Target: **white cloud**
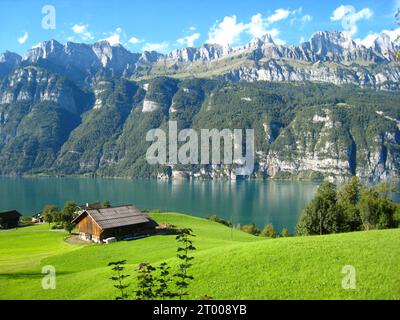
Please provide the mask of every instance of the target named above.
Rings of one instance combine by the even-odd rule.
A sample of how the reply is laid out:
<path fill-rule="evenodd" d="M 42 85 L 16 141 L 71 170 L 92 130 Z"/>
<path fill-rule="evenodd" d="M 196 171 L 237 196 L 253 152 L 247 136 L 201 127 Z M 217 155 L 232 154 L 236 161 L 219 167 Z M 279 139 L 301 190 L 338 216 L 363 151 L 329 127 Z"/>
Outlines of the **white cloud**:
<path fill-rule="evenodd" d="M 121 44 L 121 35 L 124 35 L 123 32 L 122 28 L 118 27 L 114 32 L 108 33 L 111 35 L 108 37 L 100 40 L 102 41 L 106 41 L 112 46 L 116 46 L 120 44 Z"/>
<path fill-rule="evenodd" d="M 249 34 L 256 38 L 256 37 L 259 38 L 266 34 L 268 32 L 267 27 L 268 25 L 264 19 L 263 19 L 261 14 L 258 14 L 253 16 L 250 23 L 246 25 L 247 30 Z"/>
<path fill-rule="evenodd" d="M 277 9 L 274 14 L 273 14 L 266 19 L 267 23 L 270 24 L 283 20 L 287 19 L 291 13 L 289 10 L 283 9 Z"/>
<path fill-rule="evenodd" d="M 358 28 L 357 24 L 359 20 L 369 19 L 373 16 L 374 12 L 369 8 L 364 8 L 357 12 L 354 6 L 350 5 L 342 5 L 337 8 L 333 12 L 331 17 L 331 21 L 341 21 L 343 29 L 349 33 L 350 35 L 354 35 L 358 32 Z"/>
<path fill-rule="evenodd" d="M 276 28 L 270 29 L 270 25 L 287 19 L 290 16 L 297 16 L 302 14 L 302 8 L 297 9 L 292 11 L 284 9 L 278 9 L 271 15 L 265 18 L 259 13 L 253 16 L 249 23 L 238 22 L 236 16 L 228 16 L 224 18 L 222 22 L 217 23 L 213 26 L 211 28 L 209 32 L 209 37 L 206 43 L 213 43 L 225 46 L 226 45 L 234 45 L 239 44 L 241 35 L 245 32 L 254 38 L 258 37 L 259 38 L 268 33 L 273 37 L 276 43 L 284 43 L 284 41 L 278 38 L 279 30 Z M 309 20 L 313 17 L 306 15 L 304 19 Z"/>
<path fill-rule="evenodd" d="M 357 44 L 361 44 L 365 46 L 366 47 L 372 47 L 374 43 L 374 41 L 378 38 L 381 33 L 386 33 L 389 37 L 392 42 L 396 42 L 397 38 L 398 40 L 400 36 L 400 28 L 398 28 L 394 30 L 384 30 L 380 33 L 371 33 L 367 35 L 364 39 L 358 39 L 354 40 Z"/>
<path fill-rule="evenodd" d="M 213 43 L 225 46 L 226 45 L 238 45 L 241 41 L 241 35 L 245 33 L 255 38 L 259 38 L 267 34 L 271 34 L 276 44 L 281 44 L 285 43 L 283 40 L 278 38 L 280 31 L 277 27 L 271 29 L 271 25 L 285 20 L 291 17 L 290 23 L 294 24 L 295 21 L 300 21 L 302 27 L 306 23 L 310 22 L 313 18 L 310 14 L 303 14 L 303 8 L 300 7 L 294 10 L 276 9 L 270 16 L 264 17 L 260 12 L 252 16 L 250 22 L 238 22 L 236 16 L 225 16 L 221 23 L 217 21 L 210 29 L 208 39 L 205 43 Z"/>
<path fill-rule="evenodd" d="M 112 46 L 116 46 L 120 44 L 121 43 L 121 39 L 119 34 L 115 34 L 111 35 L 111 36 L 104 39 L 102 39 L 102 41 L 106 41 Z"/>
<path fill-rule="evenodd" d="M 209 34 L 209 38 L 206 42 L 208 43 L 217 44 L 224 46 L 226 45 L 238 43 L 240 40 L 240 36 L 242 32 L 247 28 L 243 23 L 237 23 L 237 18 L 234 14 L 234 16 L 228 16 L 224 18 L 222 22 L 218 23 L 218 22 L 210 29 Z"/>
<path fill-rule="evenodd" d="M 379 35 L 378 33 L 370 33 L 363 39 L 355 39 L 354 41 L 358 44 L 364 45 L 364 46 L 368 48 L 373 46 L 374 42 Z"/>
<path fill-rule="evenodd" d="M 93 40 L 93 36 L 92 35 L 88 30 L 88 25 L 80 24 L 74 24 L 71 29 L 75 34 L 79 35 L 82 40 Z"/>
<path fill-rule="evenodd" d="M 137 44 L 142 42 L 144 41 L 140 39 L 135 37 L 132 37 L 127 41 L 132 44 Z"/>
<path fill-rule="evenodd" d="M 169 47 L 169 43 L 164 41 L 165 42 L 157 43 L 146 43 L 142 48 L 143 51 L 156 51 L 164 53 L 168 51 Z"/>
<path fill-rule="evenodd" d="M 194 26 L 192 26 L 188 28 L 190 29 L 188 30 L 192 31 L 196 31 L 198 29 Z"/>
<path fill-rule="evenodd" d="M 18 38 L 19 45 L 20 44 L 24 44 L 27 40 L 29 36 L 28 32 L 25 32 L 22 36 Z"/>
<path fill-rule="evenodd" d="M 392 42 L 400 42 L 400 28 L 398 28 L 394 30 L 385 30 L 381 31 L 389 35 L 390 38 Z"/>
<path fill-rule="evenodd" d="M 184 45 L 188 47 L 194 47 L 194 42 L 200 38 L 200 33 L 194 33 L 194 34 L 184 37 L 178 39 L 177 42 L 180 45 Z"/>

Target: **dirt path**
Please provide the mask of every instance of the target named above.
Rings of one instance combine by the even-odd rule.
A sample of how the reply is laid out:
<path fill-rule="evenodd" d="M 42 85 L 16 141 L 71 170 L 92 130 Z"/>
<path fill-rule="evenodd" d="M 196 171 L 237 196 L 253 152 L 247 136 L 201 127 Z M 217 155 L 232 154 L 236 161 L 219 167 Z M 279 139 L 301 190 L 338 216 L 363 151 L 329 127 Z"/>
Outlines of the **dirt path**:
<path fill-rule="evenodd" d="M 70 244 L 76 244 L 85 245 L 89 245 L 90 243 L 86 241 L 80 239 L 79 236 L 75 235 L 71 235 L 71 236 L 65 239 L 66 242 Z"/>

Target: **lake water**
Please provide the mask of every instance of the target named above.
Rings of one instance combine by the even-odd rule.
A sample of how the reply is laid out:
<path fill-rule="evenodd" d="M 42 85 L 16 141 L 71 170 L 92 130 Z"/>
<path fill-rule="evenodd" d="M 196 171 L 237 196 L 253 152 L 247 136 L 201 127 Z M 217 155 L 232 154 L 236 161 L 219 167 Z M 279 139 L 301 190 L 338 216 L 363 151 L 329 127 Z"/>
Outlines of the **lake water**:
<path fill-rule="evenodd" d="M 179 212 L 201 217 L 206 217 L 213 214 L 231 221 L 235 224 L 242 224 L 254 223 L 260 228 L 271 222 L 279 232 L 285 226 L 293 233 L 300 212 L 305 205 L 313 196 L 318 186 L 316 183 L 308 182 L 249 181 L 173 181 L 102 179 L 78 178 L 11 178 L 1 177 L 0 182 L 0 211 L 15 209 L 26 215 L 32 215 L 41 211 L 45 204 L 55 204 L 61 208 L 66 201 L 73 200 L 78 204 L 91 203 L 99 201 L 109 200 L 112 205 L 133 204 L 142 209 L 158 209 L 162 211 L 168 211 Z"/>

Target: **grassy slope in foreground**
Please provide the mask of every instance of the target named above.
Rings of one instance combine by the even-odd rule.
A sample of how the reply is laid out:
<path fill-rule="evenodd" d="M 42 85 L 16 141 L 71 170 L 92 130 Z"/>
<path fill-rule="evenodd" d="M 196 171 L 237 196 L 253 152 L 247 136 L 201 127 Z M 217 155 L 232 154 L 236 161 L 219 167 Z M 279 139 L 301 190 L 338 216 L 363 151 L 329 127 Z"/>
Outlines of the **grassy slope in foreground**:
<path fill-rule="evenodd" d="M 395 230 L 375 231 L 325 236 L 287 238 L 272 240 L 255 237 L 203 219 L 177 214 L 152 214 L 158 222 L 168 222 L 179 226 L 192 228 L 197 236 L 194 238 L 197 251 L 192 272 L 195 278 L 190 290 L 190 297 L 195 299 L 205 295 L 211 296 L 215 299 L 400 299 L 400 229 Z M 111 274 L 108 262 L 126 258 L 130 264 L 127 269 L 131 275 L 138 262 L 150 262 L 155 264 L 166 260 L 174 264 L 178 261 L 175 258 L 176 245 L 174 236 L 160 236 L 129 242 L 121 242 L 110 245 L 96 245 L 82 246 L 66 244 L 63 240 L 65 234 L 46 230 L 44 225 L 0 232 L 0 299 L 113 299 L 116 293 L 109 278 Z M 42 290 L 41 285 L 41 277 L 40 270 L 42 265 L 54 265 L 57 270 L 57 290 Z M 343 265 L 353 265 L 357 271 L 357 290 L 343 290 L 341 286 L 342 277 L 341 270 Z"/>

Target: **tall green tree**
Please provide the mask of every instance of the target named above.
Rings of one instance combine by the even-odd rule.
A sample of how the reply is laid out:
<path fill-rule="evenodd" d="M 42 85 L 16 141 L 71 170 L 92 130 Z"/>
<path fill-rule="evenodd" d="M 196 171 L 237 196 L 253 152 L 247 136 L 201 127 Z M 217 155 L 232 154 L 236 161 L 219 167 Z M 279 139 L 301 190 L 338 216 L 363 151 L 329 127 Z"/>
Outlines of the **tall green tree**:
<path fill-rule="evenodd" d="M 50 223 L 54 222 L 55 218 L 55 214 L 57 211 L 58 210 L 56 206 L 54 205 L 47 205 L 43 208 L 42 213 L 41 213 L 44 219 L 44 221 L 50 224 Z"/>
<path fill-rule="evenodd" d="M 336 186 L 332 183 L 325 181 L 318 189 L 315 197 L 305 208 L 302 212 L 297 227 L 297 233 L 300 235 L 320 235 L 340 232 L 343 221 L 343 216 L 338 209 L 337 202 Z"/>
<path fill-rule="evenodd" d="M 61 218 L 63 222 L 68 223 L 72 221 L 75 216 L 78 209 L 78 208 L 75 202 L 71 201 L 65 203 L 64 207 L 61 212 Z"/>
<path fill-rule="evenodd" d="M 358 204 L 360 200 L 361 196 L 362 185 L 360 181 L 357 177 L 353 177 L 350 181 L 346 183 L 341 187 L 337 193 L 337 201 L 338 209 L 342 212 L 344 219 L 342 229 L 341 231 L 356 231 L 361 230 L 362 224 Z"/>

